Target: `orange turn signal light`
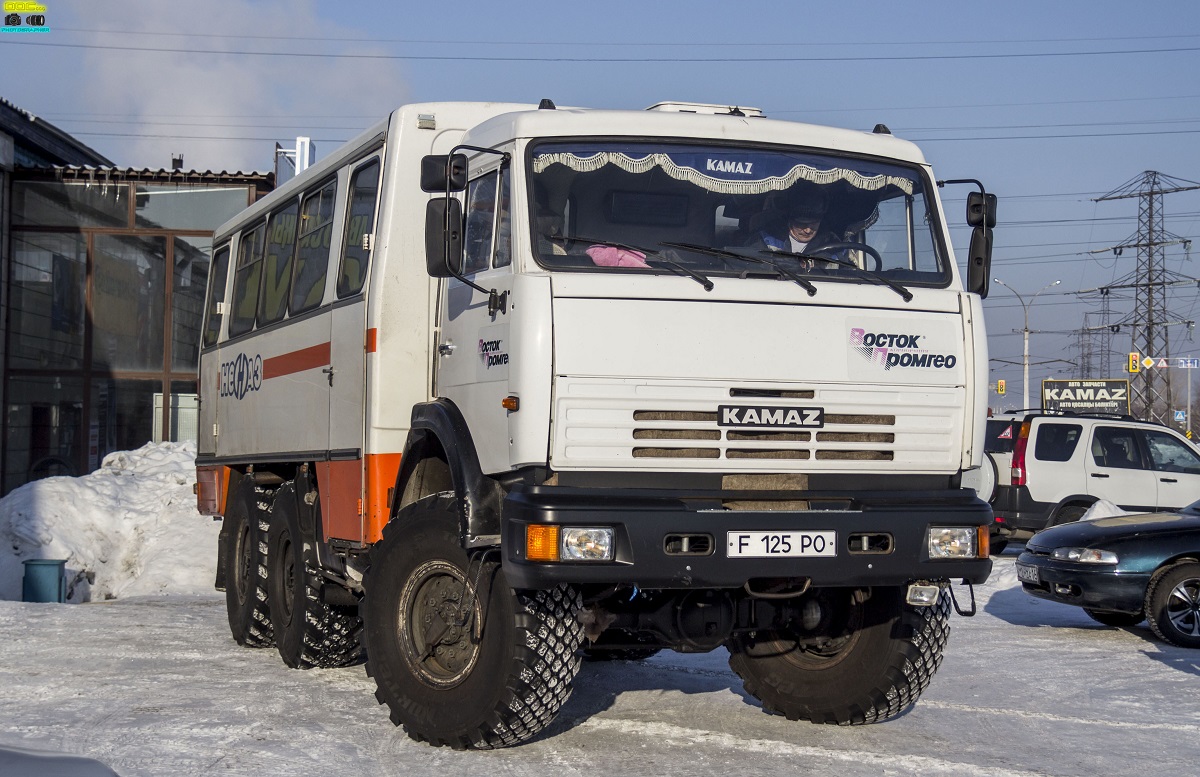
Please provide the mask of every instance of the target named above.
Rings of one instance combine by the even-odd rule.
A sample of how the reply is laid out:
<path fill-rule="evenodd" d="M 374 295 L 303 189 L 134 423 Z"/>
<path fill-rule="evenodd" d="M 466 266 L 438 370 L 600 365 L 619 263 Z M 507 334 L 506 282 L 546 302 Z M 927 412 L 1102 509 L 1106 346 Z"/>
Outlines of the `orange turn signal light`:
<path fill-rule="evenodd" d="M 977 527 L 977 558 L 986 559 L 990 557 L 990 530 L 987 525 Z"/>
<path fill-rule="evenodd" d="M 531 561 L 538 561 L 551 562 L 559 560 L 559 525 L 527 525 L 526 530 L 526 560 Z"/>
<path fill-rule="evenodd" d="M 519 397 L 510 395 L 502 399 L 501 404 L 504 409 L 514 412 L 519 410 Z"/>

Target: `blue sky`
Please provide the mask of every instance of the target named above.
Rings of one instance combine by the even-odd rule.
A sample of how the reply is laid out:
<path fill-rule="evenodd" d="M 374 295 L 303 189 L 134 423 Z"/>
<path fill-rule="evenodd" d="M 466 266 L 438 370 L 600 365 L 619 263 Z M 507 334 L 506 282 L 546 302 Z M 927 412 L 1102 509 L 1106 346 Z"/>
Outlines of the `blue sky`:
<path fill-rule="evenodd" d="M 1032 378 L 1075 376 L 1076 338 L 1070 331 L 1099 321 L 1098 306 L 1073 293 L 1112 283 L 1134 271 L 1136 252 L 1089 254 L 1130 239 L 1137 231 L 1137 201 L 1093 202 L 1147 170 L 1200 182 L 1200 6 L 1193 2 L 838 2 L 613 2 L 597 4 L 555 2 L 483 3 L 217 1 L 189 3 L 143 0 L 44 0 L 50 34 L 0 37 L 1 96 L 74 134 L 123 166 L 166 168 L 172 153 L 183 153 L 189 169 L 268 170 L 275 141 L 288 145 L 300 133 L 317 139 L 318 156 L 405 101 L 456 100 L 536 101 L 545 96 L 562 105 L 640 109 L 659 101 L 678 100 L 756 106 L 776 118 L 868 129 L 880 122 L 921 145 L 940 178 L 978 177 L 1001 198 L 993 274 L 1027 297 L 1055 279 L 1063 282 L 1039 296 L 1030 313 L 1031 341 L 1032 361 L 1064 360 L 1033 367 Z M 1017 300 L 996 286 L 986 304 L 994 371 L 1019 397 L 1022 311 Z M 1166 229 L 1182 238 L 1200 237 L 1200 191 L 1165 197 Z M 1178 319 L 1200 319 L 1196 288 L 1173 290 L 1169 307 Z M 1167 268 L 1192 279 L 1200 273 L 1181 247 L 1166 248 Z M 1172 356 L 1200 355 L 1200 344 L 1179 327 L 1171 329 Z M 1114 358 L 1109 370 L 1095 369 L 1090 377 L 1119 377 L 1123 359 Z M 1128 327 L 1113 338 L 1116 353 L 1129 350 Z M 1132 301 L 1113 298 L 1114 320 L 1132 308 Z M 953 216 L 965 193 L 945 193 Z M 954 235 L 961 256 L 968 234 L 959 228 Z"/>

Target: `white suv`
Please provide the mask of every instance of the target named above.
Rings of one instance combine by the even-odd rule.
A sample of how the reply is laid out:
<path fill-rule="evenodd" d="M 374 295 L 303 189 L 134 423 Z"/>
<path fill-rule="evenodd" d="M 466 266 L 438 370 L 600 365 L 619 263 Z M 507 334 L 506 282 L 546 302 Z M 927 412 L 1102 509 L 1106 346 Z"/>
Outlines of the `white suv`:
<path fill-rule="evenodd" d="M 997 484 L 990 500 L 996 519 L 999 551 L 1005 543 L 1003 527 L 1012 532 L 1034 532 L 1056 524 L 1077 520 L 1096 500 L 1106 499 L 1131 512 L 1149 512 L 1179 509 L 1200 499 L 1200 451 L 1183 436 L 1168 427 L 1120 416 L 1034 413 L 998 416 L 988 419 L 986 451 L 996 468 Z"/>

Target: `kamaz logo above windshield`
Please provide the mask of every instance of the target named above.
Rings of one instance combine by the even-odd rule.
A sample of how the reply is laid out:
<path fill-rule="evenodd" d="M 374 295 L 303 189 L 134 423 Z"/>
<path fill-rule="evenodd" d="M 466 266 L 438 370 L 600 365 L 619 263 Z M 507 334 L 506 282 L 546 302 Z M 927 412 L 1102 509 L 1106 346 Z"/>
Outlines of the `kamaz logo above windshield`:
<path fill-rule="evenodd" d="M 752 171 L 753 162 L 737 162 L 729 160 L 710 159 L 706 159 L 706 170 L 716 172 L 733 173 L 751 175 Z"/>

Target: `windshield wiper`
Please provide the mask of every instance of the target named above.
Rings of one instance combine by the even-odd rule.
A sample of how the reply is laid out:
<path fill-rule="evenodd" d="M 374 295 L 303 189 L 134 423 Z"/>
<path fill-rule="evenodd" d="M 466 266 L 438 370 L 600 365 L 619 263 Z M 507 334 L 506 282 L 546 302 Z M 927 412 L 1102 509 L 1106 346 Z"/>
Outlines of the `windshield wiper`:
<path fill-rule="evenodd" d="M 607 246 L 640 253 L 647 257 L 643 260 L 651 267 L 662 266 L 680 275 L 688 277 L 701 284 L 705 291 L 711 291 L 715 285 L 706 277 L 673 260 L 659 256 L 659 252 L 655 249 L 650 249 L 605 239 L 601 239 L 584 236 L 574 235 L 569 238 L 556 236 L 544 235 L 552 240 L 569 241 L 578 241 Z M 652 254 L 655 258 L 651 259 Z"/>
<path fill-rule="evenodd" d="M 853 262 L 837 258 L 827 253 L 821 253 L 821 248 L 811 253 L 804 253 L 775 250 L 764 250 L 759 252 L 764 254 L 785 256 L 802 259 L 827 261 L 837 265 L 851 269 L 880 285 L 884 285 L 891 289 L 901 296 L 905 302 L 909 302 L 913 299 L 913 295 L 907 288 L 884 277 L 874 272 L 858 266 Z"/>
<path fill-rule="evenodd" d="M 719 249 L 698 244 L 664 241 L 660 245 L 726 258 L 732 258 L 769 266 L 775 269 L 781 276 L 793 281 L 806 290 L 809 296 L 814 296 L 817 291 L 816 287 L 806 279 L 776 262 L 726 249 Z"/>

